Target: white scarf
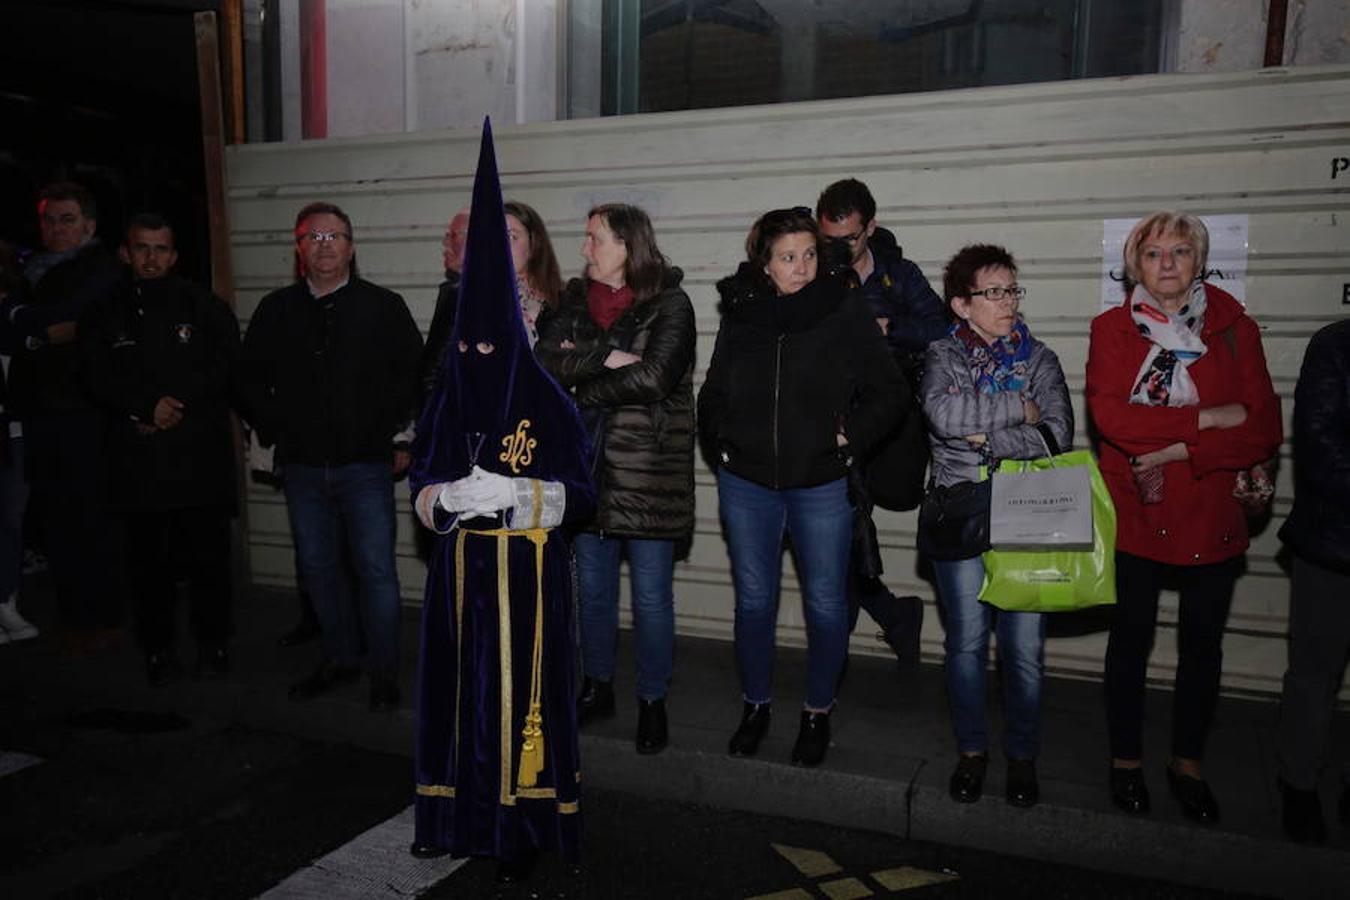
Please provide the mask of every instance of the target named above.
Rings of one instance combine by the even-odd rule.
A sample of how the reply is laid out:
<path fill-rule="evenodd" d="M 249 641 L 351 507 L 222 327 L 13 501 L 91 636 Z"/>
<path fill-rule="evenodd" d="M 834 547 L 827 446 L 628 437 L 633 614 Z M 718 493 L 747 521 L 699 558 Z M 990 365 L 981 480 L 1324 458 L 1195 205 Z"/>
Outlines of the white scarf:
<path fill-rule="evenodd" d="M 1200 399 L 1194 383 L 1188 372 L 1188 367 L 1204 355 L 1207 349 L 1201 337 L 1207 303 L 1203 282 L 1196 282 L 1188 299 L 1175 314 L 1167 314 L 1141 285 L 1136 286 L 1129 299 L 1131 315 L 1139 333 L 1153 344 L 1140 367 L 1128 402 L 1142 405 L 1179 407 L 1197 405 Z"/>

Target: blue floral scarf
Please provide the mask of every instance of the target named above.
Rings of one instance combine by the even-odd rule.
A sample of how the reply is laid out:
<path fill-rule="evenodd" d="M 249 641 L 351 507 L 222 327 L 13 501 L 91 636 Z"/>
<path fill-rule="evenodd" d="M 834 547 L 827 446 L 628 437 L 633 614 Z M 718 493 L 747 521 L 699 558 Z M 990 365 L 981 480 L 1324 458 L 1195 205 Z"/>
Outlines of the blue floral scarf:
<path fill-rule="evenodd" d="M 993 394 L 1005 391 L 1023 391 L 1028 383 L 1027 362 L 1037 342 L 1030 333 L 1020 316 L 1009 336 L 997 339 L 991 344 L 980 337 L 964 319 L 953 325 L 949 333 L 957 338 L 965 351 L 977 393 Z"/>

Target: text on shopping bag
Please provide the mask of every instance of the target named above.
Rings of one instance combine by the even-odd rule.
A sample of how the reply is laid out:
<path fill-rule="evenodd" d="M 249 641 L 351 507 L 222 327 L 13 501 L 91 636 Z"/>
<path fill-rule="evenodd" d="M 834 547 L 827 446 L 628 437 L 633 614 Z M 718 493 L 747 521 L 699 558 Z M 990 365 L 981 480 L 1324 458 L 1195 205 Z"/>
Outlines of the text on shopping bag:
<path fill-rule="evenodd" d="M 1093 543 L 1092 497 L 1089 470 L 1083 466 L 1074 466 L 1007 471 L 1006 463 L 991 480 L 990 543 L 995 547 L 1075 547 L 1090 549 Z"/>

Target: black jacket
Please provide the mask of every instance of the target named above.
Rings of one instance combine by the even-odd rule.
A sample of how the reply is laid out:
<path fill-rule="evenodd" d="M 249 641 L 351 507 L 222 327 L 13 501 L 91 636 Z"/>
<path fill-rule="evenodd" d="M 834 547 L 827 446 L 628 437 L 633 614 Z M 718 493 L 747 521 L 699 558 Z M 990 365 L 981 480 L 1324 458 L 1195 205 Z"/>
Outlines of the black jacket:
<path fill-rule="evenodd" d="M 824 484 L 846 475 L 850 453 L 864 455 L 898 423 L 909 402 L 909 390 L 865 302 L 840 277 L 822 276 L 794 295 L 777 297 L 772 287 L 743 264 L 737 274 L 720 282 L 722 321 L 707 375 L 698 399 L 699 431 L 705 457 L 711 467 L 723 466 L 739 476 L 775 490 Z M 850 443 L 849 452 L 840 452 L 835 437 L 841 425 Z"/>
<path fill-rule="evenodd" d="M 171 275 L 150 281 L 123 281 L 114 292 L 92 302 L 78 322 L 79 342 L 92 395 L 109 414 L 108 450 L 113 504 L 128 509 L 163 509 L 234 505 L 237 491 L 230 418 L 231 374 L 238 356 L 239 332 L 236 317 L 223 301 L 191 282 Z M 156 403 L 167 395 L 184 403 L 181 423 L 169 429 L 149 432 Z"/>
<path fill-rule="evenodd" d="M 458 272 L 446 269 L 446 280 L 439 285 L 435 308 L 419 363 L 419 377 L 424 400 L 434 388 L 446 346 L 453 328 L 457 302 L 460 277 Z"/>
<path fill-rule="evenodd" d="M 391 460 L 393 437 L 415 417 L 420 397 L 418 369 L 422 338 L 401 296 L 354 276 L 347 285 L 316 300 L 304 279 L 264 297 L 254 313 L 244 341 L 241 383 L 246 415 L 265 444 L 275 443 L 280 462 L 308 465 L 334 465 Z"/>
<path fill-rule="evenodd" d="M 1322 566 L 1350 573 L 1350 318 L 1320 329 L 1308 344 L 1295 391 L 1294 432 L 1295 501 L 1292 510 L 1278 535 L 1294 552 Z"/>
<path fill-rule="evenodd" d="M 894 236 L 888 229 L 878 227 L 867 245 L 873 254 L 874 269 L 860 289 L 875 315 L 889 319 L 888 340 L 896 353 L 922 353 L 929 343 L 946 336 L 950 323 L 947 306 L 933 289 L 917 265 L 905 257 Z"/>
<path fill-rule="evenodd" d="M 694 312 L 689 298 L 679 286 L 683 273 L 672 268 L 662 292 L 634 304 L 607 330 L 601 330 L 588 313 L 586 279 L 573 279 L 566 287 L 557 311 L 541 318 L 536 354 L 543 365 L 563 386 L 572 389 L 586 422 L 595 424 L 598 459 L 594 471 L 598 499 L 596 516 L 587 528 L 626 537 L 684 540 L 692 534 L 694 519 L 693 454 L 695 441 L 692 378 L 696 339 Z M 604 359 L 616 348 L 642 356 L 642 362 L 617 369 L 604 368 Z M 562 342 L 571 341 L 572 347 L 564 350 Z"/>
<path fill-rule="evenodd" d="M 87 390 L 78 343 L 49 344 L 46 334 L 48 326 L 64 322 L 77 322 L 86 308 L 95 300 L 107 296 L 122 278 L 122 266 L 96 242 L 89 242 L 72 258 L 51 268 L 32 289 L 7 299 L 5 316 L 13 351 L 9 375 L 9 410 L 12 418 L 25 419 L 39 416 L 92 410 L 94 402 Z"/>

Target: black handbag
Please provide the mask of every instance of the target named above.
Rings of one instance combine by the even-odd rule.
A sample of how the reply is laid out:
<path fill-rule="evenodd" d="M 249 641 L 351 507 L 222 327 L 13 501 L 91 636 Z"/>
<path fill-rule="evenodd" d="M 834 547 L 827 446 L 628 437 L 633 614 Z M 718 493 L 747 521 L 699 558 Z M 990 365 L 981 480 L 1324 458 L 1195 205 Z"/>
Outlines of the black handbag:
<path fill-rule="evenodd" d="M 855 466 L 850 466 L 848 477 L 849 500 L 853 508 L 853 523 L 850 562 L 855 575 L 864 580 L 870 580 L 882 577 L 883 567 L 875 525 L 872 518 L 872 504 L 862 475 Z"/>
<path fill-rule="evenodd" d="M 920 552 L 931 559 L 940 560 L 966 559 L 978 556 L 990 549 L 989 527 L 990 515 L 991 481 L 987 480 L 977 482 L 963 482 L 943 487 L 932 486 L 926 493 L 919 510 L 917 546 Z"/>

